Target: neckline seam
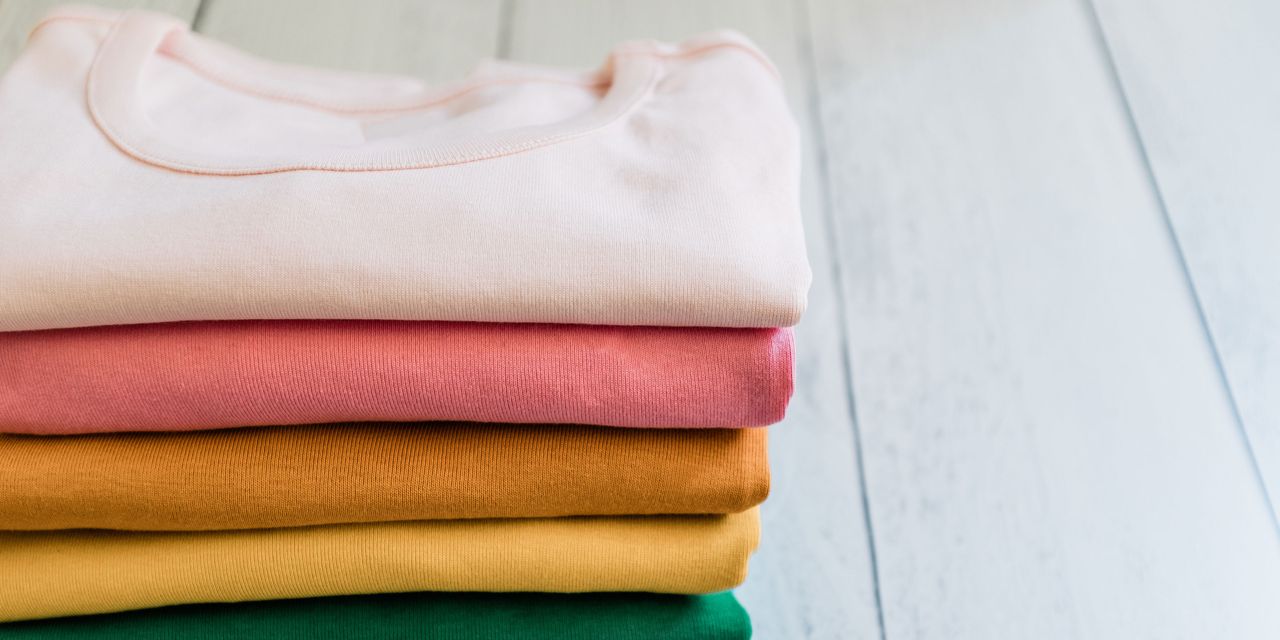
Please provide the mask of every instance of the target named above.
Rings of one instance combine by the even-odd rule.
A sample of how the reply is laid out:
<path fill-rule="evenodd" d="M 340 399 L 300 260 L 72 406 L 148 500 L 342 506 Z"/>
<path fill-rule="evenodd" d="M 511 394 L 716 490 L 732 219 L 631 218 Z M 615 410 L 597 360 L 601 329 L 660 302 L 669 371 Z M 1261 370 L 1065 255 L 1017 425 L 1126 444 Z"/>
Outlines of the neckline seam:
<path fill-rule="evenodd" d="M 164 44 L 173 32 L 194 36 L 186 24 L 172 19 L 171 32 L 158 34 L 156 43 L 146 56 L 163 55 L 176 60 L 194 73 L 234 91 L 268 100 L 290 103 L 341 114 L 403 113 L 439 105 L 488 86 L 549 81 L 584 87 L 609 86 L 617 81 L 618 58 L 647 58 L 638 86 L 624 93 L 626 102 L 572 128 L 536 132 L 521 140 L 518 128 L 475 142 L 447 143 L 428 149 L 390 149 L 379 152 L 342 149 L 322 152 L 267 154 L 260 158 L 186 150 L 171 145 L 148 127 L 134 99 L 101 101 L 104 59 L 119 46 L 120 31 L 130 22 L 129 16 L 148 12 L 126 12 L 115 19 L 78 15 L 50 16 L 36 26 L 35 30 L 54 20 L 90 21 L 111 26 L 99 43 L 85 81 L 84 98 L 92 122 L 117 149 L 140 162 L 186 174 L 224 176 L 245 176 L 301 171 L 318 171 L 350 173 L 430 169 L 479 162 L 522 153 L 590 135 L 625 118 L 652 94 L 665 66 L 663 60 L 695 57 L 712 50 L 731 48 L 747 53 L 777 79 L 777 70 L 761 52 L 750 44 L 729 38 L 695 44 L 689 41 L 673 51 L 663 51 L 657 42 L 632 42 L 614 48 L 604 65 L 593 72 L 582 72 L 582 81 L 552 76 L 556 69 L 548 69 L 548 76 L 507 76 L 476 79 L 445 88 L 443 95 L 416 103 L 384 108 L 342 108 L 290 94 L 259 90 L 250 83 L 240 83 L 202 61 L 197 54 Z M 342 76 L 341 70 L 295 65 L 302 74 L 309 70 Z M 248 54 L 250 62 L 290 66 Z M 133 76 L 141 71 L 137 62 L 124 69 Z M 119 65 L 117 52 L 109 62 Z M 607 82 L 602 76 L 613 73 Z"/>
<path fill-rule="evenodd" d="M 604 120 L 577 130 L 561 131 L 516 142 L 493 141 L 486 146 L 478 146 L 470 153 L 443 153 L 432 157 L 430 150 L 411 150 L 381 154 L 382 162 L 344 159 L 342 151 L 333 155 L 330 160 L 285 160 L 265 161 L 260 164 L 201 162 L 192 159 L 180 160 L 173 159 L 171 146 L 148 131 L 134 127 L 133 135 L 128 135 L 112 123 L 96 98 L 96 81 L 104 55 L 126 19 L 104 21 L 90 17 L 85 20 L 110 24 L 110 29 L 99 45 L 86 78 L 83 94 L 91 120 L 110 142 L 124 154 L 146 164 L 186 174 L 231 177 L 272 174 L 299 171 L 319 171 L 345 173 L 421 170 L 474 163 L 525 152 L 588 135 L 615 123 L 631 113 L 652 91 L 660 74 L 660 65 L 650 64 L 642 84 L 628 102 Z M 157 152 L 156 148 L 169 149 L 169 153 Z"/>
<path fill-rule="evenodd" d="M 510 75 L 485 78 L 464 79 L 454 83 L 443 95 L 400 106 L 374 107 L 345 106 L 330 104 L 287 91 L 277 92 L 254 87 L 252 82 L 243 82 L 212 68 L 195 56 L 177 51 L 161 50 L 156 53 L 173 58 L 201 76 L 228 89 L 264 99 L 298 105 L 339 114 L 372 114 L 409 112 L 444 104 L 478 90 L 491 86 L 530 83 L 561 84 L 586 88 L 608 87 L 609 82 L 599 77 L 577 81 L 567 78 Z M 344 73 L 340 70 L 319 69 L 326 73 Z M 600 70 L 582 73 L 600 76 Z M 406 79 L 417 80 L 406 75 Z M 355 75 L 361 72 L 350 72 Z"/>
<path fill-rule="evenodd" d="M 163 53 L 184 63 L 194 70 L 211 80 L 225 85 L 229 88 L 267 99 L 296 103 L 305 106 L 342 113 L 372 113 L 408 111 L 442 103 L 454 98 L 458 94 L 491 84 L 507 84 L 525 81 L 534 82 L 560 83 L 591 88 L 606 85 L 605 81 L 595 80 L 578 82 L 550 77 L 530 77 L 508 76 L 482 82 L 460 83 L 461 89 L 439 99 L 404 107 L 378 108 L 347 108 L 335 107 L 284 93 L 275 93 L 259 90 L 229 79 L 187 56 L 176 52 L 169 51 Z M 611 56 L 647 55 L 663 59 L 675 59 L 699 55 L 711 50 L 722 48 L 738 49 L 754 58 L 777 79 L 782 79 L 777 67 L 754 47 L 732 41 L 722 41 L 669 53 L 654 49 L 644 50 L 614 50 Z M 28 33 L 28 38 L 50 23 L 60 21 L 90 22 L 114 27 L 120 20 L 84 15 L 63 14 L 48 16 L 33 26 Z M 331 69 L 320 69 L 325 72 L 340 71 Z M 598 70 L 585 72 L 599 74 Z M 191 30 L 194 35 L 203 35 Z"/>
<path fill-rule="evenodd" d="M 159 53 L 175 59 L 200 75 L 229 89 L 264 99 L 293 104 L 340 114 L 372 114 L 409 112 L 444 104 L 478 90 L 492 86 L 531 83 L 561 84 L 586 88 L 608 87 L 610 82 L 601 78 L 576 80 L 551 76 L 525 76 L 513 75 L 467 80 L 454 83 L 452 90 L 441 96 L 401 106 L 379 107 L 338 106 L 287 92 L 276 92 L 259 89 L 250 83 L 242 82 L 211 68 L 196 57 L 175 51 L 160 51 Z M 649 57 L 663 60 L 695 57 L 715 49 L 728 48 L 738 49 L 754 57 L 775 77 L 780 77 L 775 67 L 754 49 L 735 42 L 719 42 L 677 52 L 667 53 L 653 49 L 615 50 L 609 54 L 609 60 L 621 57 Z M 582 73 L 597 76 L 602 75 L 602 69 Z M 330 69 L 319 69 L 323 72 L 342 71 Z"/>
<path fill-rule="evenodd" d="M 228 177 L 239 177 L 301 171 L 319 171 L 339 173 L 359 173 L 429 169 L 475 163 L 521 153 L 582 137 L 614 124 L 632 112 L 652 91 L 660 74 L 657 64 L 651 67 L 641 89 L 612 117 L 581 130 L 558 133 L 511 144 L 496 144 L 472 154 L 445 156 L 427 160 L 409 161 L 399 164 L 392 162 L 382 163 L 346 164 L 340 160 L 325 162 L 283 162 L 257 166 L 242 164 L 238 165 L 214 166 L 183 160 L 175 160 L 162 154 L 143 150 L 139 145 L 127 141 L 125 136 L 105 118 L 94 96 L 96 69 L 108 42 L 123 21 L 100 21 L 111 23 L 111 30 L 96 53 L 85 83 L 84 96 L 91 119 L 108 140 L 124 154 L 150 165 L 186 174 Z M 426 155 L 423 151 L 398 154 L 403 156 Z M 152 136 L 141 132 L 144 141 Z M 161 141 L 158 146 L 163 147 L 169 146 Z M 85 18 L 97 22 L 95 18 Z"/>

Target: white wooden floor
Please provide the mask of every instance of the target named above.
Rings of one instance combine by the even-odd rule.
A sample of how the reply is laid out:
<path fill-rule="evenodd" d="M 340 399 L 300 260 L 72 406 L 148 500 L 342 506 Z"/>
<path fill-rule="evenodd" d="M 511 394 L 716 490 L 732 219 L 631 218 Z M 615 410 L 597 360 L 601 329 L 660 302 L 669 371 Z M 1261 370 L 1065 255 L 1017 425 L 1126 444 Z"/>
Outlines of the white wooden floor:
<path fill-rule="evenodd" d="M 799 338 L 798 391 L 787 422 L 772 431 L 775 490 L 765 510 L 765 540 L 742 594 L 762 638 L 1280 638 L 1280 546 L 1273 497 L 1280 499 L 1280 4 L 1270 0 L 655 0 L 379 0 L 118 0 L 99 4 L 159 7 L 193 21 L 198 30 L 268 57 L 316 65 L 415 74 L 436 81 L 457 78 L 485 56 L 592 68 L 616 40 L 638 37 L 677 39 L 714 27 L 733 26 L 758 41 L 783 71 L 808 139 L 804 204 L 815 282 Z M 33 20 L 54 3 L 43 0 L 0 0 L 0 68 L 8 64 Z"/>

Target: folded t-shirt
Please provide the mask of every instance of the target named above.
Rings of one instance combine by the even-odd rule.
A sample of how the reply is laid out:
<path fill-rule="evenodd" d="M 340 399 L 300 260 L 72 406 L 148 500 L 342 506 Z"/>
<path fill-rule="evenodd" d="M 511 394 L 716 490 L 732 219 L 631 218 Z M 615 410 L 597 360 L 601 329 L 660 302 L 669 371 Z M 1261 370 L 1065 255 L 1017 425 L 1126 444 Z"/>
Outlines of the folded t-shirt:
<path fill-rule="evenodd" d="M 635 427 L 738 427 L 770 424 L 781 419 L 792 391 L 792 337 L 790 329 L 653 328 L 580 325 L 350 321 L 244 321 L 171 323 L 0 333 L 0 433 L 60 434 L 123 431 L 193 430 L 241 426 L 364 421 L 455 421 L 592 424 Z"/>
<path fill-rule="evenodd" d="M 774 327 L 794 325 L 803 309 L 810 277 L 798 208 L 798 135 L 775 70 L 756 47 L 735 33 L 714 33 L 674 45 L 646 41 L 621 44 L 591 74 L 513 64 L 488 64 L 461 84 L 430 88 L 411 78 L 360 75 L 268 63 L 191 32 L 184 23 L 158 13 L 60 9 L 37 27 L 0 88 L 0 331 L 189 320 L 270 319 L 389 319 L 687 326 Z"/>
<path fill-rule="evenodd" d="M 764 429 L 708 430 L 616 429 L 601 427 L 538 425 L 402 424 L 379 423 L 242 429 L 168 434 L 120 434 L 58 437 L 0 436 L 0 529 L 31 530 L 86 528 L 162 531 L 239 529 L 405 520 L 647 514 L 708 514 L 740 512 L 763 501 L 769 488 Z"/>
<path fill-rule="evenodd" d="M 283 600 L 228 604 L 185 605 L 94 616 L 82 616 L 12 623 L 0 626 L 0 637 L 9 640 L 256 640 L 645 640 L 750 640 L 751 624 L 745 611 L 730 592 L 699 596 L 635 593 L 551 594 L 539 593 L 437 593 L 427 592 Z"/>
<path fill-rule="evenodd" d="M 101 613 L 188 603 L 244 601 L 414 591 L 526 591 L 549 592 L 630 591 L 691 594 L 712 593 L 735 587 L 745 578 L 748 558 L 758 543 L 759 524 L 757 508 L 742 513 L 719 516 L 651 516 L 429 521 L 190 533 L 151 533 L 90 530 L 0 533 L 0 621 Z"/>

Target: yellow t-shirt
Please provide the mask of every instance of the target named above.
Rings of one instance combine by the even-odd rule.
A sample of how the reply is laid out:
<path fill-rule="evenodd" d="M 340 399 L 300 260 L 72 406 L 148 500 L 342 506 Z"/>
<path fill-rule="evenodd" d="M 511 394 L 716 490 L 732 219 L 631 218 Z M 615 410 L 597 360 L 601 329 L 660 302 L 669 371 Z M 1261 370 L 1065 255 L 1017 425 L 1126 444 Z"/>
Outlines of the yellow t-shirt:
<path fill-rule="evenodd" d="M 745 578 L 748 559 L 760 536 L 757 508 L 742 513 L 723 516 L 648 516 L 404 522 L 235 531 L 154 533 L 107 531 L 11 532 L 0 534 L 0 621 L 99 613 L 190 603 L 279 599 L 387 592 L 432 591 L 523 591 L 548 592 L 631 591 L 698 594 L 729 590 Z"/>

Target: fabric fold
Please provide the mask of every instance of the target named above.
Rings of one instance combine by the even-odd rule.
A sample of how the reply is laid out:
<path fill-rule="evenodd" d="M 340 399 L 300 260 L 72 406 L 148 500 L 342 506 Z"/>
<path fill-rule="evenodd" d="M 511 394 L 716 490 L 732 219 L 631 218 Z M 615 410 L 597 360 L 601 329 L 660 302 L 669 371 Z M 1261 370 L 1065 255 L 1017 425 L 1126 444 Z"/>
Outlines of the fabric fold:
<path fill-rule="evenodd" d="M 522 591 L 557 592 L 634 591 L 701 595 L 730 589 L 745 579 L 748 559 L 758 543 L 759 523 L 757 508 L 742 513 L 723 516 L 659 516 L 433 521 L 191 533 L 152 533 L 101 531 L 25 532 L 0 534 L 0 621 L 79 615 L 202 602 L 229 602 L 414 591 Z"/>
<path fill-rule="evenodd" d="M 765 429 L 668 430 L 548 425 L 405 424 L 377 423 L 302 426 L 154 434 L 111 434 L 60 437 L 0 436 L 0 529 L 31 530 L 85 528 L 163 531 L 249 529 L 344 523 L 442 519 L 654 514 L 716 514 L 742 511 L 763 501 L 769 488 Z"/>
<path fill-rule="evenodd" d="M 96 616 L 81 616 L 0 625 L 0 637 L 13 640 L 175 640 L 251 640 L 258 637 L 274 640 L 575 640 L 637 640 L 656 637 L 665 640 L 749 640 L 752 630 L 747 614 L 730 592 L 701 596 L 687 596 L 639 593 L 555 594 L 418 593 L 300 599 L 230 604 L 187 605 Z"/>
<path fill-rule="evenodd" d="M 0 432 L 48 434 L 192 430 L 247 426 L 369 421 L 454 421 L 586 424 L 633 427 L 740 427 L 772 424 L 782 418 L 793 387 L 791 330 L 630 327 L 572 325 L 354 321 L 248 321 L 175 323 L 0 333 Z"/>

